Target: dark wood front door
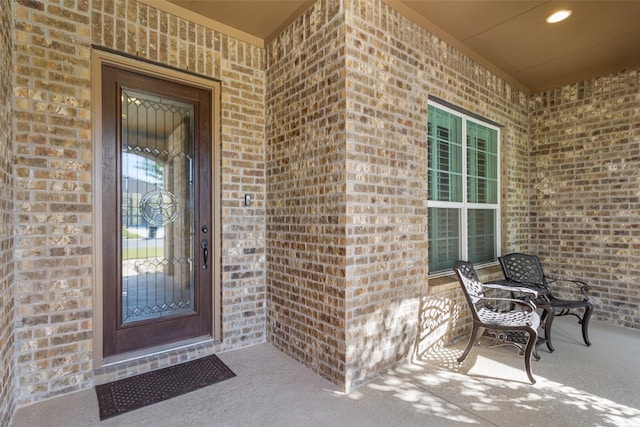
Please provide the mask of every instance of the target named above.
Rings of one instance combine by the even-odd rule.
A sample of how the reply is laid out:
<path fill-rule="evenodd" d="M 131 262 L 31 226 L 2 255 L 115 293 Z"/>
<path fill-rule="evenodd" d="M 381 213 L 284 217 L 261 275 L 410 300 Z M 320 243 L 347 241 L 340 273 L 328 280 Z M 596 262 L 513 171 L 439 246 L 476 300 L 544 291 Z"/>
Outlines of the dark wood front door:
<path fill-rule="evenodd" d="M 211 120 L 212 96 L 209 90 L 103 64 L 102 69 L 102 160 L 103 310 L 104 315 L 103 353 L 105 357 L 212 334 L 212 238 L 212 201 Z"/>

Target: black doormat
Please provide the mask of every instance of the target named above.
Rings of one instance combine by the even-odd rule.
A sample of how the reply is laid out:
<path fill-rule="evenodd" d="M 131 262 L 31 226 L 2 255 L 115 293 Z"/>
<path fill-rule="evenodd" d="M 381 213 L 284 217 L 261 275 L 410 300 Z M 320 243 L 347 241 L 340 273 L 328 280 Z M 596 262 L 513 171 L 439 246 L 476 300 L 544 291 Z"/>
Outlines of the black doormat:
<path fill-rule="evenodd" d="M 95 387 L 99 403 L 100 421 L 105 419 L 190 392 L 209 385 L 234 377 L 235 375 L 215 354 L 206 357 L 113 382 L 101 385 Z"/>

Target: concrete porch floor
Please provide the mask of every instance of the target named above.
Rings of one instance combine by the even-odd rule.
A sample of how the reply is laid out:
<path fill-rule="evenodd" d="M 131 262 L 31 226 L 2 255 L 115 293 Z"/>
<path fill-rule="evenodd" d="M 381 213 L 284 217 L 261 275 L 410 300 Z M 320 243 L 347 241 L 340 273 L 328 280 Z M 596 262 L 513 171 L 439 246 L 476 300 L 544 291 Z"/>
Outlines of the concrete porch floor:
<path fill-rule="evenodd" d="M 339 391 L 335 386 L 269 345 L 263 344 L 218 355 L 236 374 L 235 378 L 153 405 L 100 422 L 95 390 L 91 389 L 52 399 L 18 410 L 12 422 L 13 427 L 162 426 L 432 426 L 640 426 L 640 330 L 621 328 L 593 320 L 590 328 L 591 348 L 584 345 L 576 318 L 564 317 L 554 321 L 554 354 L 540 347 L 541 360 L 532 362 L 536 385 L 528 384 L 523 359 L 510 347 L 474 348 L 465 362 L 459 366 L 455 360 L 465 347 L 466 341 L 434 351 L 420 360 L 408 361 L 347 395 Z"/>

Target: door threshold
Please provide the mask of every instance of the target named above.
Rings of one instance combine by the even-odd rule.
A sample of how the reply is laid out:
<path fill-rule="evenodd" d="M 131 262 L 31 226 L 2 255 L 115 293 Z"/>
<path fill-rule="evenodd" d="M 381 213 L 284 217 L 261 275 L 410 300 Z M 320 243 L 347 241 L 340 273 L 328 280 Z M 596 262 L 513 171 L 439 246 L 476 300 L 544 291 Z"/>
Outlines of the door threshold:
<path fill-rule="evenodd" d="M 166 345 L 105 358 L 102 365 L 94 370 L 94 383 L 98 385 L 130 377 L 158 369 L 175 365 L 210 355 L 222 352 L 223 348 L 222 342 L 214 340 L 211 336 L 205 336 Z"/>

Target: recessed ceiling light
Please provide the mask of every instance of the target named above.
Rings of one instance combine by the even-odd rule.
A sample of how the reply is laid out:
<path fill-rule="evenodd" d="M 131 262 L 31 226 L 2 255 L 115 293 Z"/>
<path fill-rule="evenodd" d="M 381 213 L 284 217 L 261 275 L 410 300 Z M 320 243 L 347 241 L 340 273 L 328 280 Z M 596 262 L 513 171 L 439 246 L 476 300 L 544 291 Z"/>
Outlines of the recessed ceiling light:
<path fill-rule="evenodd" d="M 570 10 L 561 10 L 554 13 L 547 17 L 546 22 L 549 23 L 556 23 L 562 21 L 566 19 L 571 15 L 572 11 Z"/>

